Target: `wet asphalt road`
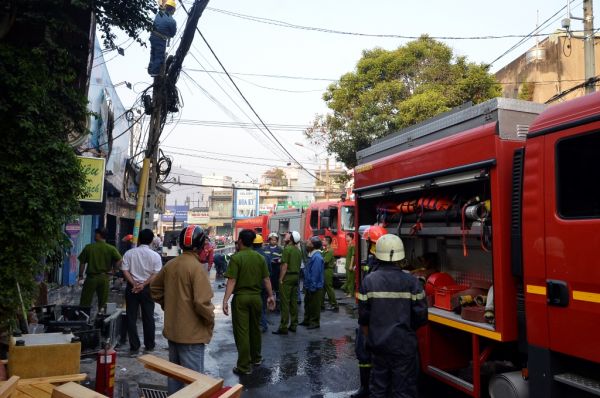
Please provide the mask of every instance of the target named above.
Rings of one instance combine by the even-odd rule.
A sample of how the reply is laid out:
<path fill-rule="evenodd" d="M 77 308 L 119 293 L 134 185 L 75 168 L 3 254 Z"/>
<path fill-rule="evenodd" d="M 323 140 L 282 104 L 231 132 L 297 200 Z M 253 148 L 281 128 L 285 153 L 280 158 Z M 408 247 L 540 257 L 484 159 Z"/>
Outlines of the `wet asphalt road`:
<path fill-rule="evenodd" d="M 262 365 L 254 368 L 253 374 L 246 376 L 237 376 L 232 371 L 237 359 L 237 353 L 232 334 L 231 318 L 224 315 L 220 307 L 225 289 L 219 287 L 221 280 L 215 281 L 212 273 L 216 322 L 212 341 L 206 346 L 205 371 L 210 376 L 224 378 L 225 385 L 244 384 L 243 396 L 248 398 L 255 397 L 283 396 L 287 398 L 302 397 L 347 397 L 359 387 L 359 374 L 354 352 L 354 335 L 357 324 L 356 306 L 350 299 L 344 298 L 342 291 L 336 290 L 340 307 L 340 312 L 325 311 L 321 313 L 321 329 L 309 330 L 299 326 L 297 332 L 286 335 L 274 335 L 270 332 L 277 329 L 279 322 L 279 313 L 268 314 L 269 331 L 263 334 L 262 352 L 264 360 Z M 117 347 L 118 354 L 116 378 L 118 382 L 130 384 L 129 391 L 135 390 L 135 384 L 165 386 L 167 378 L 145 369 L 136 359 L 129 356 L 129 346 Z M 465 397 L 432 380 L 423 380 L 419 397 Z M 155 315 L 156 321 L 156 350 L 151 354 L 168 358 L 167 342 L 162 335 L 162 312 L 157 305 Z M 88 373 L 93 380 L 95 373 L 95 360 L 82 360 L 82 372 Z M 123 301 L 119 294 L 113 291 L 111 299 L 118 302 Z M 140 338 L 142 337 L 141 320 L 138 324 Z M 300 304 L 300 321 L 302 320 L 303 308 Z M 77 298 L 77 287 L 71 294 Z"/>

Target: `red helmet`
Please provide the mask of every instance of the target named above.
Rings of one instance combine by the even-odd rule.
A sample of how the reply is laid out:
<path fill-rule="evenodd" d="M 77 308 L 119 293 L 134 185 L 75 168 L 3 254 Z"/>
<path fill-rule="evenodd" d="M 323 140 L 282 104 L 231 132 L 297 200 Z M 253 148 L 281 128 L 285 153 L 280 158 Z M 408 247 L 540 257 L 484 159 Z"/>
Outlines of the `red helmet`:
<path fill-rule="evenodd" d="M 186 250 L 191 250 L 202 249 L 204 245 L 206 239 L 206 235 L 204 231 L 201 226 L 195 225 L 189 225 L 180 232 L 179 241 L 179 245 L 181 249 Z"/>
<path fill-rule="evenodd" d="M 371 242 L 376 243 L 379 238 L 389 233 L 386 228 L 383 227 L 379 225 L 373 225 L 366 229 L 363 234 L 363 239 Z"/>

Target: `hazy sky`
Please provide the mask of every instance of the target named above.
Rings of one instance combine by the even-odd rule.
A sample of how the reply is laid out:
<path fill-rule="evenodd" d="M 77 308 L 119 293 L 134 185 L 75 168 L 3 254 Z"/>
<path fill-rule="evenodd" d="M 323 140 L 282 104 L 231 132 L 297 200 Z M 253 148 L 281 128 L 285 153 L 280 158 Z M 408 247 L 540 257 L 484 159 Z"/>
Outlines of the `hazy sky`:
<path fill-rule="evenodd" d="M 409 39 L 368 37 L 335 34 L 259 23 L 225 14 L 221 10 L 299 25 L 350 32 L 415 36 L 425 33 L 437 37 L 464 37 L 498 35 L 526 35 L 565 5 L 567 0 L 437 1 L 376 0 L 372 1 L 340 0 L 301 1 L 279 0 L 211 0 L 199 23 L 200 29 L 229 72 L 312 78 L 316 80 L 234 75 L 236 83 L 267 125 L 275 125 L 272 132 L 306 168 L 315 168 L 315 156 L 322 148 L 306 149 L 293 144 L 299 142 L 307 145 L 301 131 L 317 114 L 328 111 L 321 96 L 330 81 L 353 69 L 363 50 L 378 47 L 394 49 Z M 290 159 L 258 130 L 227 127 L 221 127 L 225 121 L 227 126 L 258 122 L 224 75 L 200 71 L 222 71 L 200 37 L 196 34 L 191 52 L 184 61 L 184 70 L 177 85 L 185 102 L 182 110 L 165 129 L 162 138 L 162 149 L 174 157 L 176 165 L 204 174 L 232 175 L 236 181 L 258 178 L 263 171 L 272 166 L 284 166 Z M 116 84 L 125 80 L 134 84 L 134 92 L 122 85 L 117 89 L 125 107 L 131 106 L 150 80 L 146 70 L 150 51 L 122 37 L 117 42 L 125 42 L 125 57 L 112 52 L 105 54 L 112 80 Z M 520 38 L 479 40 L 442 40 L 454 49 L 455 53 L 475 62 L 490 62 L 517 42 Z M 498 70 L 536 43 L 535 38 L 531 40 L 495 63 L 492 70 Z M 566 11 L 562 11 L 542 32 L 550 32 L 560 27 Z M 176 17 L 181 34 L 186 15 L 182 8 L 178 7 Z M 573 16 L 582 16 L 582 1 L 572 1 Z M 572 29 L 582 29 L 581 21 L 572 20 Z M 600 13 L 598 2 L 594 1 L 595 12 Z M 186 7 L 190 8 L 193 0 L 186 0 Z M 322 153 L 318 156 L 322 161 L 326 155 Z"/>

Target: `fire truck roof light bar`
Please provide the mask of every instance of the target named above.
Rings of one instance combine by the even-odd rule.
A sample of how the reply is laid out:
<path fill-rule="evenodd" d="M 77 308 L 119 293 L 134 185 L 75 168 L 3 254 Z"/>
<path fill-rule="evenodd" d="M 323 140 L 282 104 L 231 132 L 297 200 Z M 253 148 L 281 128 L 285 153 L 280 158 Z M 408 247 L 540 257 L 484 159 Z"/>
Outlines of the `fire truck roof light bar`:
<path fill-rule="evenodd" d="M 435 172 L 398 180 L 383 184 L 379 184 L 369 187 L 358 188 L 353 191 L 358 194 L 361 199 L 365 199 L 382 196 L 389 194 L 394 194 L 417 191 L 430 188 L 461 184 L 489 178 L 489 168 L 495 164 L 495 159 L 494 159 Z"/>

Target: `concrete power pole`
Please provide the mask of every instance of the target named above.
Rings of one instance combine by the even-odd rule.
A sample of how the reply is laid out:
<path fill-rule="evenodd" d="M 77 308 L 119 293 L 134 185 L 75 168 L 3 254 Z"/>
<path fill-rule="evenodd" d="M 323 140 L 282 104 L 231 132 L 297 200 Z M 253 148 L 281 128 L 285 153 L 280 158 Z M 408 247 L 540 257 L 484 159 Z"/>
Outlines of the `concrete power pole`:
<path fill-rule="evenodd" d="M 585 69 L 585 78 L 586 82 L 585 93 L 588 94 L 595 91 L 595 83 L 591 79 L 596 78 L 595 67 L 595 39 L 593 19 L 593 0 L 583 0 L 583 9 L 584 15 L 583 19 L 584 29 L 584 47 Z"/>
<path fill-rule="evenodd" d="M 142 168 L 142 173 L 139 188 L 133 235 L 133 246 L 137 245 L 137 240 L 141 226 L 152 229 L 153 225 L 156 202 L 156 190 L 158 175 L 157 165 L 158 161 L 158 144 L 169 106 L 168 99 L 169 87 L 174 87 L 180 74 L 183 61 L 191 46 L 199 19 L 210 0 L 195 0 L 190 12 L 180 40 L 180 44 L 166 73 L 162 73 L 154 79 L 152 104 L 152 111 L 149 132 L 149 136 Z"/>

